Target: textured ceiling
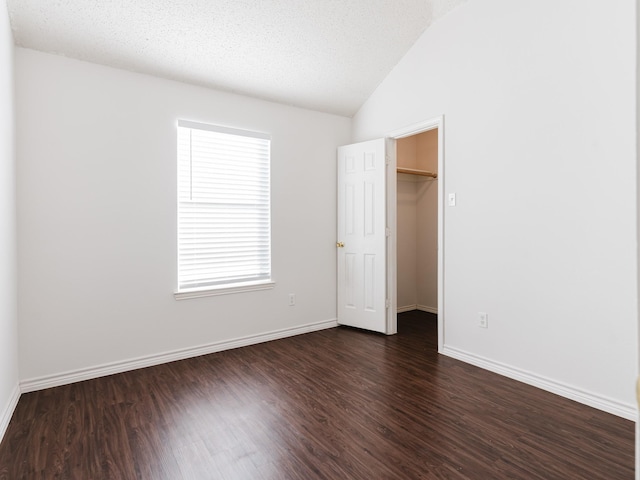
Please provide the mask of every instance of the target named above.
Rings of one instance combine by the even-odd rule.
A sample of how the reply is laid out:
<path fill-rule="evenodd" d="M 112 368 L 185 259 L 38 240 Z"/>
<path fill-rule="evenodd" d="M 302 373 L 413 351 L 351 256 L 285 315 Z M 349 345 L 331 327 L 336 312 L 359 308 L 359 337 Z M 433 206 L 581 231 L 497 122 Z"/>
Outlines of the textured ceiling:
<path fill-rule="evenodd" d="M 331 113 L 352 116 L 430 24 L 466 0 L 7 0 L 15 42 L 19 46 L 62 55 L 83 60 Z"/>

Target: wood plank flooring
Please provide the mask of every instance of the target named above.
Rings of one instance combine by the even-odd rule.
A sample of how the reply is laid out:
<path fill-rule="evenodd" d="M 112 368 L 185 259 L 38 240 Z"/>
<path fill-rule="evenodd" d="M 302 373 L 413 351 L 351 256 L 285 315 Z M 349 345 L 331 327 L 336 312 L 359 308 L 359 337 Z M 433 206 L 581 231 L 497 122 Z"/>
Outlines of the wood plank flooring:
<path fill-rule="evenodd" d="M 634 479 L 634 423 L 437 354 L 435 317 L 421 312 L 401 313 L 398 335 L 389 337 L 347 328 L 336 328 L 22 395 L 0 449 L 0 479 L 156 480 L 205 479 L 367 479 L 563 479 Z"/>

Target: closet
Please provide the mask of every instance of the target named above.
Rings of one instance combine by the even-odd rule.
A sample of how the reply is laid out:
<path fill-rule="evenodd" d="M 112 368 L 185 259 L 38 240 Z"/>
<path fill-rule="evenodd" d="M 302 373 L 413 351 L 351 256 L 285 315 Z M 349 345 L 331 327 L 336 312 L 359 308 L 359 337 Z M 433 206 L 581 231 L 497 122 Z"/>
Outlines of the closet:
<path fill-rule="evenodd" d="M 437 179 L 438 157 L 438 129 L 433 129 L 413 136 L 397 139 L 396 144 L 397 170 L 397 297 L 398 313 L 416 309 L 437 314 L 438 303 L 438 253 L 437 249 L 438 233 L 438 183 Z"/>

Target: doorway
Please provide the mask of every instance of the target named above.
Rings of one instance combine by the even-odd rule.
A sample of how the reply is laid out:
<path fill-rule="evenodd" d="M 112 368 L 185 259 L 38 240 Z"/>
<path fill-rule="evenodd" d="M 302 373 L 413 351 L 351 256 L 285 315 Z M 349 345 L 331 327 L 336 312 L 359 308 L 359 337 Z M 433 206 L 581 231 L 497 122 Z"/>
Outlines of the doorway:
<path fill-rule="evenodd" d="M 397 176 L 397 311 L 399 313 L 418 310 L 434 314 L 438 314 L 437 289 L 437 205 L 438 193 L 437 174 L 438 128 L 396 140 Z"/>
<path fill-rule="evenodd" d="M 415 310 L 437 315 L 438 339 L 438 351 L 442 351 L 444 343 L 443 238 L 443 220 L 444 210 L 443 205 L 444 165 L 443 150 L 444 126 L 443 117 L 439 117 L 393 132 L 387 136 L 391 139 L 388 178 L 388 219 L 391 232 L 388 248 L 388 291 L 391 297 L 391 320 L 397 332 L 397 314 Z"/>

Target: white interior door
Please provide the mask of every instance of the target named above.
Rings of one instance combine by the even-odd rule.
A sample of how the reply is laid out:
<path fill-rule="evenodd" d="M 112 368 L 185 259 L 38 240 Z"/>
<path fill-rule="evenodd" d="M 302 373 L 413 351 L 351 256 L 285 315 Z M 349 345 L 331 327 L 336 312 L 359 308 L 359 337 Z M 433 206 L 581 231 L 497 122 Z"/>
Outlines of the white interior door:
<path fill-rule="evenodd" d="M 338 234 L 337 245 L 338 323 L 383 333 L 387 333 L 387 311 L 388 305 L 386 273 L 386 164 L 385 139 L 376 140 L 338 147 Z"/>

